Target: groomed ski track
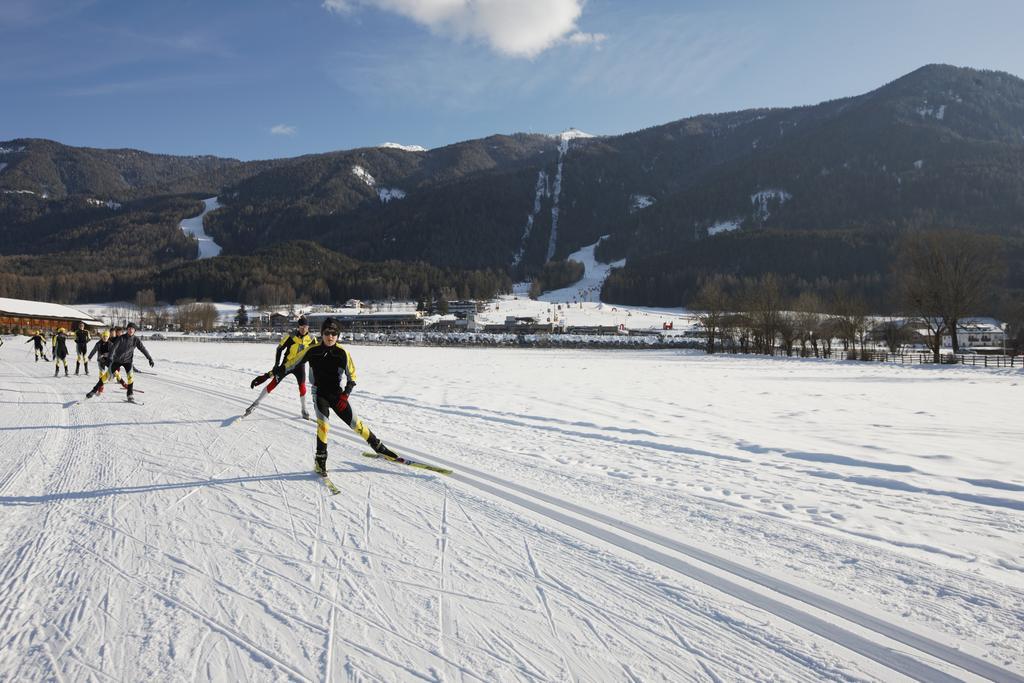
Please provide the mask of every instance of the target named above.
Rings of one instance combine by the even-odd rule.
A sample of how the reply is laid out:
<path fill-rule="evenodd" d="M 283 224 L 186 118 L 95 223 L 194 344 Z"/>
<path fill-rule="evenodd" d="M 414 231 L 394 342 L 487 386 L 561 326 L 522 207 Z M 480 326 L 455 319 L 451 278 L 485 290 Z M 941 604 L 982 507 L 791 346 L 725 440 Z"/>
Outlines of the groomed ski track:
<path fill-rule="evenodd" d="M 221 680 L 729 680 L 777 676 L 793 680 L 959 680 L 1023 681 L 1021 674 L 957 647 L 941 634 L 906 626 L 895 615 L 858 609 L 789 576 L 771 574 L 615 515 L 592 509 L 438 452 L 395 434 L 395 413 L 407 419 L 434 409 L 402 411 L 403 399 L 356 391 L 355 408 L 400 453 L 457 470 L 448 478 L 358 458 L 362 443 L 333 421 L 330 470 L 343 493 L 330 497 L 311 472 L 312 426 L 297 418 L 294 385 L 287 382 L 249 418 L 237 418 L 252 398 L 243 387 L 254 368 L 234 358 L 196 361 L 185 343 L 158 347 L 158 374 L 138 374 L 150 400 L 130 412 L 108 398 L 64 408 L 88 387 L 85 379 L 47 379 L 32 372 L 43 365 L 0 361 L 4 401 L 19 406 L 0 432 L 0 506 L 9 520 L 0 534 L 0 680 Z M 244 357 L 258 364 L 270 347 L 256 347 Z M 404 428 L 431 432 L 430 419 Z"/>

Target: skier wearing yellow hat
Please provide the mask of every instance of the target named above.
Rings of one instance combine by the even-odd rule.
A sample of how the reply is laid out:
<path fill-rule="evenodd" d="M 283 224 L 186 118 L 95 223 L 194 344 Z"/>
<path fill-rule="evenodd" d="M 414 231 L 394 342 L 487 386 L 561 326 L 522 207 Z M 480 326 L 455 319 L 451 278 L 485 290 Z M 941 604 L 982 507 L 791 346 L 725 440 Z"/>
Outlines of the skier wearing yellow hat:
<path fill-rule="evenodd" d="M 51 341 L 52 349 L 55 365 L 55 370 L 54 377 L 58 376 L 61 362 L 63 362 L 65 376 L 69 375 L 68 370 L 67 355 L 68 357 L 67 339 L 64 328 L 60 326 Z"/>

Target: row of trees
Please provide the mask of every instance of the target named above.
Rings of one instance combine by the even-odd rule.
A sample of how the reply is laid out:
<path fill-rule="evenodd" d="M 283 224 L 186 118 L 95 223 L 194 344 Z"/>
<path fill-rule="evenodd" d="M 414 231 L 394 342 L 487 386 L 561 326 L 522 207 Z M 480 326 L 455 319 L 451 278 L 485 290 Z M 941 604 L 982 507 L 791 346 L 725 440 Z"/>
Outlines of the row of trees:
<path fill-rule="evenodd" d="M 180 299 L 172 305 L 159 304 L 152 289 L 138 291 L 132 304 L 110 308 L 104 317 L 113 325 L 123 325 L 132 320 L 146 329 L 166 330 L 172 328 L 187 332 L 215 330 L 218 320 L 218 314 L 215 304 L 208 302 L 198 302 L 192 299 Z"/>
<path fill-rule="evenodd" d="M 893 319 L 878 325 L 863 298 L 841 292 L 826 301 L 812 291 L 804 291 L 794 298 L 785 296 L 780 277 L 770 272 L 754 279 L 715 275 L 706 279 L 692 304 L 700 311 L 698 317 L 706 335 L 706 350 L 711 353 L 720 348 L 771 354 L 780 347 L 790 356 L 798 346 L 801 355 L 831 353 L 832 339 L 840 339 L 845 349 L 864 348 L 869 338 L 884 342 L 893 352 L 914 338 L 906 324 Z M 954 354 L 960 351 L 956 332 L 962 319 L 979 312 L 1005 270 L 995 240 L 955 231 L 908 234 L 900 241 L 897 278 L 905 318 L 913 328 L 926 328 L 928 345 L 938 363 L 944 335 L 951 336 Z"/>

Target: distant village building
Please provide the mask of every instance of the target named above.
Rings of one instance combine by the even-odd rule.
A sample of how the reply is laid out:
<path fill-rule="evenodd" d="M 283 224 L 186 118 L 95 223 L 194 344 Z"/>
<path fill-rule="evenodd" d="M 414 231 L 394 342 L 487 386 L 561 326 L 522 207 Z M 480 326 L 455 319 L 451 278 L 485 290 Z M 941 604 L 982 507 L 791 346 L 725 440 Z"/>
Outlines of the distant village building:
<path fill-rule="evenodd" d="M 80 321 L 85 323 L 87 329 L 98 330 L 107 326 L 105 322 L 72 307 L 54 303 L 5 298 L 0 298 L 0 331 L 7 333 L 42 330 L 54 331 L 61 327 L 69 330 Z"/>
<path fill-rule="evenodd" d="M 454 315 L 459 318 L 467 318 L 480 310 L 481 304 L 474 300 L 456 300 L 448 303 L 448 313 Z"/>
<path fill-rule="evenodd" d="M 360 300 L 352 298 L 346 301 L 343 308 L 361 309 L 365 307 L 364 303 Z"/>
<path fill-rule="evenodd" d="M 414 331 L 424 329 L 425 323 L 421 312 L 415 311 L 394 313 L 390 312 L 361 313 L 357 314 L 318 313 L 307 315 L 311 330 L 314 334 L 318 334 L 324 319 L 329 317 L 334 319 L 342 332 L 381 332 Z"/>
<path fill-rule="evenodd" d="M 548 334 L 552 333 L 554 329 L 554 325 L 549 322 L 542 322 L 537 317 L 519 316 L 507 316 L 505 322 L 505 329 L 502 331 L 520 334 L 535 334 L 544 333 Z"/>
<path fill-rule="evenodd" d="M 272 330 L 277 331 L 283 331 L 287 329 L 291 326 L 291 319 L 286 315 L 276 312 L 269 315 L 269 324 Z"/>
<path fill-rule="evenodd" d="M 1007 339 L 1006 331 L 999 325 L 993 322 L 968 321 L 958 325 L 957 334 L 958 344 L 961 349 L 971 349 L 980 350 L 1001 349 L 1005 346 Z M 944 346 L 952 346 L 951 338 L 944 337 Z"/>

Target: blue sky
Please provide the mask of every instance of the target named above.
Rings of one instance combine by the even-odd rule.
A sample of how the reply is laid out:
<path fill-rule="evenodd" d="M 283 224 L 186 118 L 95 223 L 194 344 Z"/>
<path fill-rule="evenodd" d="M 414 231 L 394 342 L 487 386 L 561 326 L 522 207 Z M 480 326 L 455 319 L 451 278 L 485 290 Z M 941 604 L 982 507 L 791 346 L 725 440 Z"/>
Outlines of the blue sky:
<path fill-rule="evenodd" d="M 868 91 L 925 64 L 937 62 L 1007 71 L 1024 77 L 1024 2 L 1009 0 L 770 1 L 760 0 L 222 0 L 156 2 L 85 0 L 1 0 L 0 5 L 0 139 L 41 136 L 74 145 L 135 148 L 170 154 L 211 154 L 247 159 L 279 157 L 395 142 L 433 147 L 494 133 L 557 132 L 571 126 L 596 134 L 621 133 L 697 114 L 755 107 L 807 104 Z"/>

